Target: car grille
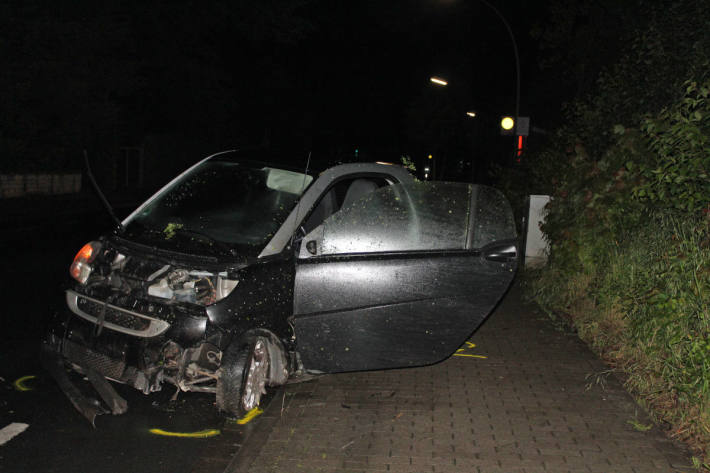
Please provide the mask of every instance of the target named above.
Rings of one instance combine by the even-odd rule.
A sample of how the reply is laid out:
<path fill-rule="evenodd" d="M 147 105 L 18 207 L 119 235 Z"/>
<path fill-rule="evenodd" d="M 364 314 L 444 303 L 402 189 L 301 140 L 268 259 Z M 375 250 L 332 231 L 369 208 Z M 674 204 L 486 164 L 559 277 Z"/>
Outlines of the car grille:
<path fill-rule="evenodd" d="M 118 325 L 122 327 L 138 331 L 143 331 L 147 329 L 151 323 L 150 319 L 139 317 L 126 312 L 81 296 L 77 298 L 77 305 L 80 311 L 99 319 L 104 308 L 106 306 L 104 317 L 104 321 Z"/>
<path fill-rule="evenodd" d="M 109 378 L 119 381 L 126 367 L 124 360 L 118 360 L 65 339 L 63 349 L 63 354 L 68 360 L 84 368 L 89 368 Z"/>
<path fill-rule="evenodd" d="M 141 337 L 151 337 L 159 335 L 167 330 L 170 326 L 168 322 L 132 311 L 68 290 L 66 294 L 67 304 L 75 314 L 93 323 L 98 324 L 103 311 L 103 320 L 102 324 L 105 328 L 131 335 Z"/>

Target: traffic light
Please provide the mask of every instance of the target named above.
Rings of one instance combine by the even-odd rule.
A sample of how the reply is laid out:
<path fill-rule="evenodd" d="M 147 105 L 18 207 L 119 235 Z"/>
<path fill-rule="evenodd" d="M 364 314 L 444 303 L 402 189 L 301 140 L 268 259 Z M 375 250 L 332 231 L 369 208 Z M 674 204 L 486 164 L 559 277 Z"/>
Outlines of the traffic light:
<path fill-rule="evenodd" d="M 516 151 L 516 155 L 515 159 L 518 164 L 519 162 L 520 164 L 522 155 L 523 155 L 525 142 L 525 137 L 521 135 L 517 135 Z"/>
<path fill-rule="evenodd" d="M 515 134 L 519 136 L 523 136 L 525 137 L 529 136 L 530 132 L 530 117 L 525 116 L 521 116 L 517 118 L 517 122 L 515 125 Z"/>

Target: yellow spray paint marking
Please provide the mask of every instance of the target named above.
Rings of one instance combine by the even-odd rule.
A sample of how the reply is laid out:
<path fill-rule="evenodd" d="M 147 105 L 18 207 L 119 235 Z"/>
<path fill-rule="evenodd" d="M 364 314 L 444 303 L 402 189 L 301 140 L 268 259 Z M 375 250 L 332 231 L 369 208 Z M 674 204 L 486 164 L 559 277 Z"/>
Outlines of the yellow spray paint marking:
<path fill-rule="evenodd" d="M 242 425 L 246 424 L 252 420 L 256 417 L 263 413 L 263 410 L 258 407 L 255 407 L 244 415 L 244 416 L 236 421 L 236 423 Z"/>
<path fill-rule="evenodd" d="M 203 438 L 212 437 L 220 434 L 220 430 L 216 429 L 208 429 L 200 431 L 194 432 L 171 432 L 156 428 L 151 428 L 149 432 L 156 435 L 166 436 L 170 437 L 193 438 Z"/>
<path fill-rule="evenodd" d="M 34 375 L 28 375 L 19 378 L 13 382 L 13 385 L 16 390 L 24 392 L 33 390 L 33 388 L 29 386 L 25 385 L 25 382 L 36 378 L 36 376 Z"/>
<path fill-rule="evenodd" d="M 469 341 L 465 341 L 466 348 L 462 348 L 458 349 L 454 356 L 467 357 L 482 359 L 487 359 L 487 356 L 480 355 L 467 353 L 462 353 L 460 352 L 464 352 L 468 349 L 472 349 L 476 347 L 476 344 L 473 343 Z"/>

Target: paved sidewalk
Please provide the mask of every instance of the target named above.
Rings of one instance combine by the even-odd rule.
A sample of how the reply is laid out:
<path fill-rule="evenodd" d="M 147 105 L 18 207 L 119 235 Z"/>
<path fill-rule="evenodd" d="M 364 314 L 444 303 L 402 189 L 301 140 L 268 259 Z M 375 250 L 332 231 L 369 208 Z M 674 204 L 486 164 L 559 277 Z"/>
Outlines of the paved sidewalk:
<path fill-rule="evenodd" d="M 482 473 L 595 472 L 601 473 L 693 471 L 687 454 L 655 428 L 643 433 L 632 426 L 651 423 L 614 377 L 604 375 L 606 368 L 575 335 L 556 330 L 546 318 L 534 314 L 520 300 L 520 290 L 514 287 L 498 309 L 455 357 L 430 367 L 324 376 L 312 382 L 287 386 L 283 399 L 275 399 L 264 416 L 276 417 L 273 428 L 251 465 L 242 470 L 250 472 L 478 472 Z M 251 441 L 245 448 L 259 448 Z"/>

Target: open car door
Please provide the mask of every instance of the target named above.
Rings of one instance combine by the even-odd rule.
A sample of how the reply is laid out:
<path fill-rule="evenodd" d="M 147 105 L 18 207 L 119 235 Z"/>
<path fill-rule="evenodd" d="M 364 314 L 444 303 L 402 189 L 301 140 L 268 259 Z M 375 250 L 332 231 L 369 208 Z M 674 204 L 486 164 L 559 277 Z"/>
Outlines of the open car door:
<path fill-rule="evenodd" d="M 489 187 L 458 183 L 416 182 L 382 187 L 336 212 L 303 238 L 297 259 L 294 299 L 294 323 L 297 347 L 305 368 L 312 372 L 335 372 L 378 369 L 432 364 L 450 356 L 485 319 L 509 287 L 517 267 L 517 241 L 511 207 L 501 193 Z"/>

